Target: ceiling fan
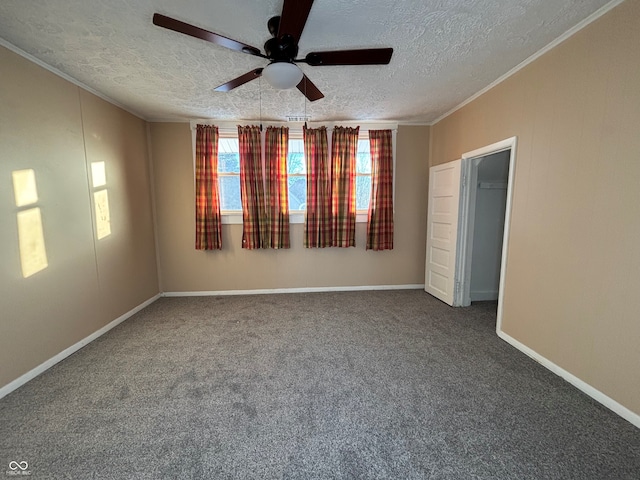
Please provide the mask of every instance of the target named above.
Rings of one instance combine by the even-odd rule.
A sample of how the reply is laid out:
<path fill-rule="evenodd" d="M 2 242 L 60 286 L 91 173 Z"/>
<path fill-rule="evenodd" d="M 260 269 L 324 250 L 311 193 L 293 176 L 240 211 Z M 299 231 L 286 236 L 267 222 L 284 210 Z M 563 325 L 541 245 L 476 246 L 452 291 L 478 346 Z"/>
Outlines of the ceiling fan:
<path fill-rule="evenodd" d="M 263 75 L 269 84 L 277 88 L 283 89 L 297 87 L 311 102 L 325 97 L 320 91 L 302 72 L 296 63 L 305 63 L 311 66 L 362 65 L 385 65 L 389 63 L 393 52 L 393 48 L 381 48 L 312 52 L 300 59 L 295 58 L 298 53 L 298 43 L 314 0 L 284 0 L 282 14 L 271 18 L 267 25 L 272 37 L 264 45 L 264 54 L 257 48 L 166 16 L 158 13 L 154 14 L 153 21 L 155 25 L 210 42 L 233 50 L 271 60 L 268 66 L 248 72 L 215 88 L 216 91 L 227 92 Z"/>

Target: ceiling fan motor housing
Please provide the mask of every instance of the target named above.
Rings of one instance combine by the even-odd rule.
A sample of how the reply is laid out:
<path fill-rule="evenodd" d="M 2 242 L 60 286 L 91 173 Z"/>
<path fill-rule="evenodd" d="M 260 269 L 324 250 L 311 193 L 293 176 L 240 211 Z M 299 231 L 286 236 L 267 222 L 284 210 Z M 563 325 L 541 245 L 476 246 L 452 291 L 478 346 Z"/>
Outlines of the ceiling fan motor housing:
<path fill-rule="evenodd" d="M 288 34 L 284 34 L 278 37 L 278 33 L 281 16 L 274 16 L 269 19 L 267 26 L 273 38 L 269 39 L 264 45 L 264 49 L 267 57 L 276 62 L 291 62 L 298 55 L 298 46 L 296 41 L 292 35 Z"/>
<path fill-rule="evenodd" d="M 279 29 L 280 21 L 281 17 L 279 16 L 275 16 L 270 18 L 267 24 L 269 32 L 270 32 L 273 37 L 276 37 Z"/>
<path fill-rule="evenodd" d="M 274 37 L 270 39 L 265 43 L 264 47 L 266 55 L 268 58 L 277 62 L 284 61 L 291 62 L 296 56 L 298 52 L 298 47 L 295 41 L 291 35 L 286 34 L 279 38 Z"/>

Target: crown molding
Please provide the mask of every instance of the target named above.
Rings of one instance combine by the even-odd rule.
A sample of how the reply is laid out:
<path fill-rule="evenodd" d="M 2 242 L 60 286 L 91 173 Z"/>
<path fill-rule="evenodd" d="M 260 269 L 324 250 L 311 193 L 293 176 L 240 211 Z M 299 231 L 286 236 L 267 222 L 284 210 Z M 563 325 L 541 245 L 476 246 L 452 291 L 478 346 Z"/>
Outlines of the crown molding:
<path fill-rule="evenodd" d="M 0 45 L 35 64 L 73 84 L 94 95 L 121 109 L 143 120 L 148 121 L 143 115 L 116 101 L 102 93 L 92 88 L 71 76 L 61 71 L 30 54 L 0 37 Z"/>
<path fill-rule="evenodd" d="M 569 38 L 625 1 L 623 0 L 613 0 L 605 5 L 570 29 L 547 45 L 501 76 L 486 87 L 465 100 L 452 109 L 431 122 L 429 125 L 433 126 L 445 118 L 462 108 L 493 88 L 506 80 Z"/>

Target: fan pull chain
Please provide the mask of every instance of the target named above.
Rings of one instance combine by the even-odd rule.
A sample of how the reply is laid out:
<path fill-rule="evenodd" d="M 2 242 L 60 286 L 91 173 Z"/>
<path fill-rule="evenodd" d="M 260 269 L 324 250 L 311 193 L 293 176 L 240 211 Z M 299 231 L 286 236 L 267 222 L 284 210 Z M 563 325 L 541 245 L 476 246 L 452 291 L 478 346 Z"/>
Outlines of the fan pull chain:
<path fill-rule="evenodd" d="M 259 105 L 260 127 L 260 132 L 264 131 L 263 130 L 262 119 L 262 96 L 261 81 L 261 77 L 259 77 Z"/>
<path fill-rule="evenodd" d="M 304 128 L 307 129 L 307 109 L 306 111 L 307 103 L 307 81 L 306 77 L 302 77 L 304 78 L 304 117 L 305 119 Z"/>

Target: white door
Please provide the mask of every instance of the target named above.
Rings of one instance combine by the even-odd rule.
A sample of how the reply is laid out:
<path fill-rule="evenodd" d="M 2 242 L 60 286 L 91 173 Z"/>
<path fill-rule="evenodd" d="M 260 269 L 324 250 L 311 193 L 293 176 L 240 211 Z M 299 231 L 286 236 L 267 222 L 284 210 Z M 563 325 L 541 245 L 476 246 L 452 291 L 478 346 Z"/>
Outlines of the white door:
<path fill-rule="evenodd" d="M 461 160 L 457 160 L 429 168 L 429 187 L 425 287 L 425 291 L 448 304 L 453 306 L 455 280 L 459 198 L 461 175 Z"/>

